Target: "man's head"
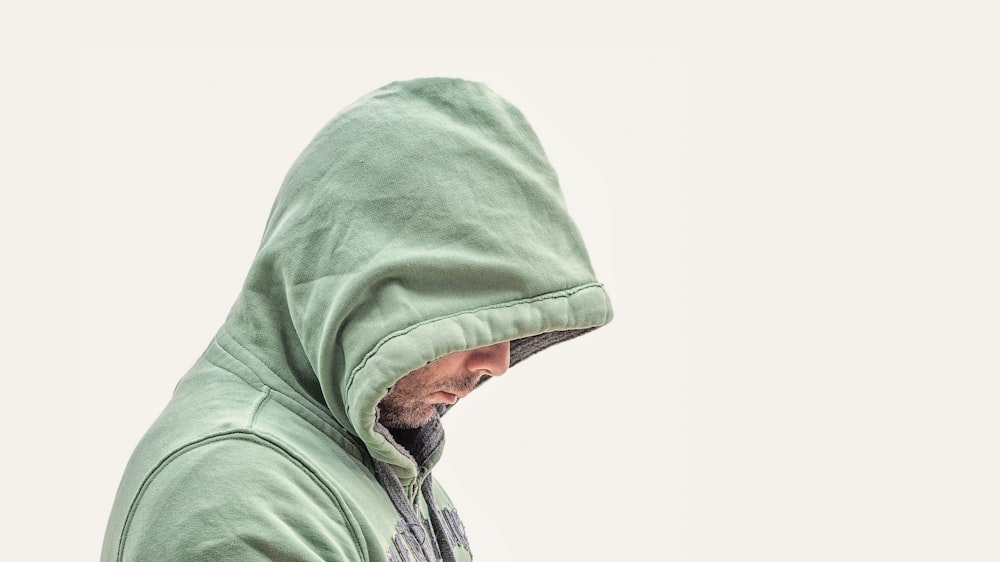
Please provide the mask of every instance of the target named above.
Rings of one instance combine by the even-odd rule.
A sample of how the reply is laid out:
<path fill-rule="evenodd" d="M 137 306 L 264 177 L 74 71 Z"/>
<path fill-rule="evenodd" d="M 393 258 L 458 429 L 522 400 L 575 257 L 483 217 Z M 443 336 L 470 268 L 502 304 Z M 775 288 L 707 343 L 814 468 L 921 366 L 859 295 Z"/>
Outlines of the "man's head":
<path fill-rule="evenodd" d="M 243 289 L 219 335 L 258 370 L 280 378 L 272 384 L 306 393 L 309 406 L 325 406 L 336 425 L 360 440 L 372 458 L 399 468 L 407 478 L 416 468 L 405 447 L 382 431 L 386 426 L 428 428 L 420 435 L 444 436 L 436 416 L 487 376 L 500 374 L 512 364 L 611 321 L 612 311 L 607 293 L 596 279 L 579 231 L 569 215 L 556 175 L 524 114 L 483 84 L 450 78 L 426 78 L 389 84 L 352 103 L 320 130 L 285 176 Z M 477 347 L 503 340 L 500 366 L 455 368 L 449 356 L 404 378 L 404 374 L 448 352 Z M 464 351 L 457 358 L 480 355 Z"/>
<path fill-rule="evenodd" d="M 415 428 L 424 425 L 432 418 L 439 404 L 452 404 L 472 391 L 483 377 L 493 377 L 503 375 L 509 367 L 510 355 L 509 341 L 493 345 L 444 355 L 398 380 L 389 392 L 378 405 L 379 421 L 385 426 L 391 428 Z"/>

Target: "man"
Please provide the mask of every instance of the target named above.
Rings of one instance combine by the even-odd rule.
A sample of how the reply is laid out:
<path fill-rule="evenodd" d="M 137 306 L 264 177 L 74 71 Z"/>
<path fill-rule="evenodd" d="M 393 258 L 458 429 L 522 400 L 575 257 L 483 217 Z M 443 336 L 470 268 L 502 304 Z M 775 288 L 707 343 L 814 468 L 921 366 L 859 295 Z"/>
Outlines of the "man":
<path fill-rule="evenodd" d="M 291 168 L 278 195 L 242 291 L 215 338 L 175 390 L 174 397 L 135 450 L 120 485 L 104 541 L 103 560 L 173 560 L 458 561 L 471 559 L 469 540 L 457 511 L 430 471 L 442 454 L 442 414 L 474 388 L 536 352 L 608 323 L 612 313 L 607 294 L 595 278 L 579 233 L 567 213 L 555 175 L 524 115 L 482 84 L 453 79 L 421 79 L 389 84 L 346 108 L 321 130 Z"/>

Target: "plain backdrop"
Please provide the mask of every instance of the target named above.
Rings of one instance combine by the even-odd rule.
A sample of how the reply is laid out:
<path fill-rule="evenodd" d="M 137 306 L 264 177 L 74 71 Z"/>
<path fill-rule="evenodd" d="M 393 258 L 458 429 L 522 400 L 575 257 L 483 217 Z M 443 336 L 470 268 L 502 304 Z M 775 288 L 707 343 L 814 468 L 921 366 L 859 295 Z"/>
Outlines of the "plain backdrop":
<path fill-rule="evenodd" d="M 623 5 L 618 11 L 544 4 L 395 6 L 265 5 L 233 2 L 150 8 L 103 2 L 84 9 L 38 9 L 7 20 L 4 155 L 5 403 L 6 558 L 95 560 L 119 477 L 134 444 L 168 400 L 174 385 L 207 344 L 237 295 L 283 175 L 313 134 L 343 106 L 391 80 L 446 74 L 484 81 L 523 110 L 544 143 L 615 307 L 616 319 L 607 327 L 534 357 L 465 400 L 446 417 L 447 450 L 437 472 L 462 513 L 478 561 L 629 560 L 997 560 L 1000 522 L 1000 359 L 1000 242 L 1000 129 L 997 14 L 987 3 L 796 3 Z"/>

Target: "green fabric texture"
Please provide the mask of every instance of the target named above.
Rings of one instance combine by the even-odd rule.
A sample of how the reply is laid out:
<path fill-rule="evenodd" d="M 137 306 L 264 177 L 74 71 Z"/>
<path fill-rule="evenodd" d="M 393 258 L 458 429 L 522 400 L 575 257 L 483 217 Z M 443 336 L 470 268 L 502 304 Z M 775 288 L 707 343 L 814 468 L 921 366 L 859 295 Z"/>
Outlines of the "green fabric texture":
<path fill-rule="evenodd" d="M 244 287 L 219 333 L 178 386 L 169 405 L 136 448 L 123 477 L 105 538 L 102 560 L 378 560 L 471 559 L 469 545 L 456 510 L 439 484 L 426 478 L 444 449 L 435 439 L 430 455 L 417 459 L 377 424 L 377 404 L 400 377 L 445 354 L 511 340 L 511 365 L 551 345 L 608 323 L 613 315 L 609 299 L 594 274 L 578 230 L 567 213 L 556 175 L 523 114 L 483 84 L 448 78 L 430 78 L 389 84 L 345 108 L 318 133 L 289 171 L 277 197 Z M 389 466 L 420 519 L 439 517 L 423 531 L 407 527 L 375 468 Z M 455 548 L 451 555 L 421 542 L 429 532 Z M 428 498 L 417 492 L 424 483 L 431 487 Z"/>

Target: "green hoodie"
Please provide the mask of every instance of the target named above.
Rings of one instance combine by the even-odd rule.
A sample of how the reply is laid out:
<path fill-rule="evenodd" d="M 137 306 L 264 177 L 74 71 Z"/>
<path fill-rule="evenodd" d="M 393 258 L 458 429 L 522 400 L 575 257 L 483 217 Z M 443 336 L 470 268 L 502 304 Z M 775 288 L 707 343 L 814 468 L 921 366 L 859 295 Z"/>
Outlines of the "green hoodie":
<path fill-rule="evenodd" d="M 462 80 L 431 78 L 389 84 L 344 109 L 320 131 L 291 168 L 278 195 L 242 291 L 216 337 L 178 385 L 169 404 L 138 445 L 123 475 L 105 536 L 102 560 L 288 560 L 343 561 L 470 560 L 469 541 L 455 507 L 429 473 L 444 449 L 440 413 L 419 430 L 389 432 L 377 420 L 377 404 L 399 378 L 445 354 L 510 341 L 511 366 L 538 351 L 607 323 L 613 314 L 605 291 L 595 278 L 583 242 L 566 209 L 556 176 L 523 114 L 483 85 Z"/>

